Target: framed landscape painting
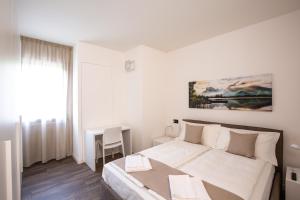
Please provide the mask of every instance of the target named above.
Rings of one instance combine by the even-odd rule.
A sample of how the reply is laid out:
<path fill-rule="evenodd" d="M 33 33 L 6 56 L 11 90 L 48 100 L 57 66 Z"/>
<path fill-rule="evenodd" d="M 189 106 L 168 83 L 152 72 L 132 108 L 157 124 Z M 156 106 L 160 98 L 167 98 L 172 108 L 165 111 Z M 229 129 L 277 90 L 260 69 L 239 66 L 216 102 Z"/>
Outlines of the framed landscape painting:
<path fill-rule="evenodd" d="M 189 82 L 189 108 L 215 109 L 238 110 L 244 110 L 267 111 L 272 111 L 272 74 L 262 74 L 264 75 L 248 76 L 246 77 L 228 78 L 210 81 L 199 81 Z"/>

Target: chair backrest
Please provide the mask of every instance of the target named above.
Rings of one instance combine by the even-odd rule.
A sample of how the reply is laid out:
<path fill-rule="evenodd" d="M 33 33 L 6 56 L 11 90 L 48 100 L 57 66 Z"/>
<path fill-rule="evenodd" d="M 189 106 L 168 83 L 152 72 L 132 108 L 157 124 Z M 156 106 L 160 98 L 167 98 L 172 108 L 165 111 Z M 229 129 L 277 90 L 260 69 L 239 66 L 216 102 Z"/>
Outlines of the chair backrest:
<path fill-rule="evenodd" d="M 110 144 L 118 142 L 121 142 L 122 140 L 122 131 L 121 127 L 113 127 L 111 128 L 107 128 L 104 130 L 103 139 L 103 145 Z"/>

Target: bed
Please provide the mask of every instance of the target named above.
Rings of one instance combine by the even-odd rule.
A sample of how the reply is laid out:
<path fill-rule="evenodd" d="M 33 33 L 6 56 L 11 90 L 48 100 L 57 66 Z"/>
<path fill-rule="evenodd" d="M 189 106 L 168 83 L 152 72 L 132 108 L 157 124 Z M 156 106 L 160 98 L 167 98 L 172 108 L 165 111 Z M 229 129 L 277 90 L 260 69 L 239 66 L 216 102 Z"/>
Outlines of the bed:
<path fill-rule="evenodd" d="M 255 200 L 280 199 L 281 195 L 282 179 L 282 153 L 283 131 L 271 129 L 237 125 L 186 119 L 183 121 L 200 124 L 219 124 L 226 128 L 239 129 L 255 131 L 272 132 L 280 133 L 280 137 L 276 145 L 276 156 L 278 163 L 276 167 L 269 163 L 259 159 L 250 159 L 228 153 L 220 150 L 197 144 L 193 144 L 183 141 L 177 140 L 154 147 L 143 151 L 139 153 L 145 156 L 161 162 L 169 166 L 200 179 L 213 183 L 217 186 L 225 189 L 238 195 L 246 200 Z M 165 199 L 148 188 L 144 187 L 142 183 L 132 177 L 112 162 L 105 165 L 102 176 L 106 186 L 121 199 L 136 200 L 145 199 L 150 200 Z"/>

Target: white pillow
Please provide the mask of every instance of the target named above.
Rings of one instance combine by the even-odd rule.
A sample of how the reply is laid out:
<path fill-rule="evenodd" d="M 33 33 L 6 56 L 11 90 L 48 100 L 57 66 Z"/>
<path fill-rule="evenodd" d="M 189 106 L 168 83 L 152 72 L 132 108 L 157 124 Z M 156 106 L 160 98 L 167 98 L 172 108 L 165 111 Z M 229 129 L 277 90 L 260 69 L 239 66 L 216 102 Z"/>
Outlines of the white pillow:
<path fill-rule="evenodd" d="M 203 129 L 202 136 L 201 141 L 202 139 L 201 143 L 206 146 L 213 147 L 211 148 L 216 148 L 217 141 L 219 137 L 221 130 L 221 125 L 215 124 L 211 124 L 213 125 L 206 125 Z"/>
<path fill-rule="evenodd" d="M 255 133 L 258 134 L 258 135 L 255 146 L 255 157 L 270 163 L 275 166 L 278 166 L 278 162 L 276 156 L 276 145 L 279 139 L 280 135 L 280 133 L 274 132 L 261 132 L 248 130 L 242 129 L 228 129 L 238 133 L 245 134 L 249 133 L 251 134 Z M 228 148 L 228 146 L 230 139 L 230 132 L 225 133 L 229 136 L 229 140 L 227 146 Z M 222 147 L 222 141 L 217 142 L 221 144 L 221 145 L 218 146 Z M 220 140 L 223 139 L 221 140 L 226 141 L 224 143 L 228 141 L 225 139 L 225 140 L 220 137 Z M 226 138 L 228 139 L 226 136 L 222 136 Z M 223 144 L 224 147 L 227 144 Z M 223 150 L 227 150 L 227 148 L 226 148 Z"/>
<path fill-rule="evenodd" d="M 208 124 L 193 123 L 189 122 L 181 121 L 181 126 L 180 133 L 177 139 L 184 141 L 185 137 L 185 130 L 186 124 L 188 124 L 194 126 L 205 126 Z"/>
<path fill-rule="evenodd" d="M 230 141 L 230 129 L 225 127 L 220 127 L 220 134 L 216 144 L 216 149 L 220 149 L 226 151 L 228 148 Z"/>
<path fill-rule="evenodd" d="M 260 133 L 256 141 L 255 156 L 260 159 L 264 160 L 276 166 L 278 166 L 278 162 L 276 156 L 276 145 L 279 139 L 280 135 L 280 133 L 274 132 L 262 132 L 264 133 Z"/>

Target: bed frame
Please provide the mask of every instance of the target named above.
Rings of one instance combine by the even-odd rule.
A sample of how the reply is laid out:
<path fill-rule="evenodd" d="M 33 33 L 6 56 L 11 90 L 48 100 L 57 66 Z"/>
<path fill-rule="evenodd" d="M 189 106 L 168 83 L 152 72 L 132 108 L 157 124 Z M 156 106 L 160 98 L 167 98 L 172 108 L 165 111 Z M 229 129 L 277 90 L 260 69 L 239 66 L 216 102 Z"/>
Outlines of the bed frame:
<path fill-rule="evenodd" d="M 280 137 L 277 143 L 276 148 L 276 155 L 278 163 L 278 165 L 275 169 L 275 173 L 273 181 L 273 183 L 269 200 L 279 200 L 284 199 L 283 190 L 282 178 L 283 176 L 283 131 L 274 129 L 259 127 L 241 125 L 231 124 L 216 122 L 205 121 L 199 120 L 187 119 L 183 119 L 183 121 L 188 122 L 194 123 L 209 124 L 219 124 L 225 127 L 236 129 L 244 129 L 254 131 L 275 132 L 276 132 L 280 133 Z"/>
<path fill-rule="evenodd" d="M 282 176 L 283 174 L 283 131 L 274 129 L 258 127 L 249 126 L 241 125 L 231 124 L 216 122 L 205 121 L 190 119 L 183 119 L 183 121 L 188 122 L 194 123 L 209 124 L 219 124 L 225 127 L 237 129 L 243 129 L 255 131 L 273 132 L 277 132 L 280 133 L 280 137 L 277 143 L 276 148 L 276 155 L 278 163 L 278 167 L 275 168 L 275 175 L 274 175 L 272 187 L 269 200 L 279 200 L 284 199 L 283 192 Z M 109 185 L 108 185 L 102 180 L 101 180 L 103 185 L 108 189 L 104 192 L 108 192 L 114 196 L 116 200 L 121 200 L 121 198 L 111 189 Z"/>

